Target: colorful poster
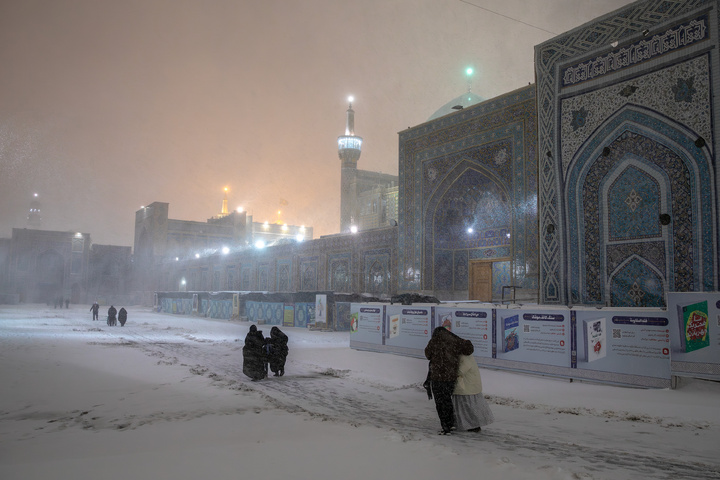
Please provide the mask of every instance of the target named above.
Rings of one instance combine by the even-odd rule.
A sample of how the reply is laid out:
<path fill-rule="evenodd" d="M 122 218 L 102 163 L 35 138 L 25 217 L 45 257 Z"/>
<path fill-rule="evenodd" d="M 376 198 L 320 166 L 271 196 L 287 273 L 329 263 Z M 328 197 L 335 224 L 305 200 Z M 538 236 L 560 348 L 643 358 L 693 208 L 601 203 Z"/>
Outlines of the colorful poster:
<path fill-rule="evenodd" d="M 313 324 L 327 324 L 327 295 L 323 294 L 316 294 L 315 311 L 315 318 Z"/>
<path fill-rule="evenodd" d="M 594 319 L 584 320 L 583 324 L 584 344 L 586 355 L 585 361 L 591 362 L 605 357 L 607 352 L 606 331 L 606 318 L 596 318 Z"/>
<path fill-rule="evenodd" d="M 670 343 L 672 351 L 672 367 L 673 375 L 689 375 L 712 379 L 720 379 L 720 292 L 669 292 L 668 297 L 668 314 L 672 323 L 670 329 Z"/>
<path fill-rule="evenodd" d="M 283 327 L 293 327 L 294 325 L 295 309 L 293 304 L 285 304 L 284 308 Z"/>
<path fill-rule="evenodd" d="M 503 352 L 509 352 L 518 349 L 520 346 L 519 331 L 518 333 L 519 325 L 519 315 L 514 315 L 502 319 L 503 341 Z"/>
<path fill-rule="evenodd" d="M 677 316 L 679 328 L 679 337 L 680 351 L 684 353 L 690 352 L 710 346 L 709 336 L 708 301 L 704 301 L 688 304 L 677 304 Z"/>

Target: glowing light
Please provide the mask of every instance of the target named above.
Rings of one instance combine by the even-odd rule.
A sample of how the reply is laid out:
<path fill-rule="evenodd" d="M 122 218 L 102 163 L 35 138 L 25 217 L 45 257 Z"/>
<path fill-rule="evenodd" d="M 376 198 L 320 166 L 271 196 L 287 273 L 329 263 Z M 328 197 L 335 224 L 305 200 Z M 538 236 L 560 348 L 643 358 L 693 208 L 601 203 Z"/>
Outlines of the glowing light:
<path fill-rule="evenodd" d="M 38 197 L 38 194 L 36 193 L 34 193 L 34 197 Z"/>
<path fill-rule="evenodd" d="M 301 224 L 300 231 L 305 232 L 306 228 L 303 224 L 302 226 Z"/>
<path fill-rule="evenodd" d="M 257 240 L 254 245 L 255 245 L 256 248 L 261 249 L 265 248 L 266 244 L 263 240 Z"/>
<path fill-rule="evenodd" d="M 507 238 L 510 238 L 511 236 L 510 232 L 509 234 L 508 232 L 506 235 Z"/>
<path fill-rule="evenodd" d="M 196 259 L 199 259 L 200 258 L 200 254 L 198 253 L 196 253 L 195 256 Z"/>
<path fill-rule="evenodd" d="M 267 221 L 265 221 L 263 225 L 264 230 L 265 229 L 268 229 L 269 227 L 269 222 Z"/>
<path fill-rule="evenodd" d="M 227 254 L 231 251 L 230 250 L 227 246 L 223 246 L 222 251 L 223 254 Z"/>
<path fill-rule="evenodd" d="M 351 104 L 354 100 L 354 96 L 351 95 L 348 98 L 348 100 Z"/>
<path fill-rule="evenodd" d="M 81 238 L 82 237 L 82 233 L 78 232 L 75 235 L 75 237 Z"/>
<path fill-rule="evenodd" d="M 354 234 L 358 232 L 358 227 L 355 225 L 351 225 L 350 228 L 350 232 Z"/>
<path fill-rule="evenodd" d="M 470 226 L 467 230 L 468 235 L 469 234 L 472 234 L 474 231 L 475 230 L 471 227 Z"/>
<path fill-rule="evenodd" d="M 296 241 L 298 242 L 302 242 L 304 239 L 304 235 L 300 234 L 297 234 L 296 237 Z"/>
<path fill-rule="evenodd" d="M 186 280 L 183 278 L 181 281 L 181 285 L 186 285 Z"/>
<path fill-rule="evenodd" d="M 466 74 L 469 76 L 471 76 L 473 73 L 473 69 L 470 67 L 469 66 L 466 70 Z"/>
<path fill-rule="evenodd" d="M 228 191 L 228 187 L 224 187 L 224 191 L 227 192 Z"/>
<path fill-rule="evenodd" d="M 143 209 L 147 208 L 144 206 L 139 207 L 142 209 Z"/>
<path fill-rule="evenodd" d="M 244 211 L 243 207 L 237 207 L 236 211 L 239 213 L 242 213 Z"/>
<path fill-rule="evenodd" d="M 179 261 L 179 257 L 175 257 L 175 261 Z"/>
<path fill-rule="evenodd" d="M 283 231 L 287 231 L 288 230 L 288 226 L 287 224 L 283 224 L 281 228 Z"/>

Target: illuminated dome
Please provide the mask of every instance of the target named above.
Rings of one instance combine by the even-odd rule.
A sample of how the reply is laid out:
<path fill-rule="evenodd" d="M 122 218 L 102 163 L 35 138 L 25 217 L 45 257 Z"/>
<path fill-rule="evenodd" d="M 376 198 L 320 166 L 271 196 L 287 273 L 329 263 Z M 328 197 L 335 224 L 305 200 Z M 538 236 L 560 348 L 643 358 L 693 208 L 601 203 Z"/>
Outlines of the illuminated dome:
<path fill-rule="evenodd" d="M 459 110 L 452 107 L 461 106 L 466 108 L 484 101 L 485 99 L 471 92 L 467 92 L 452 100 L 440 108 L 432 115 L 427 119 L 430 121 L 454 112 Z"/>

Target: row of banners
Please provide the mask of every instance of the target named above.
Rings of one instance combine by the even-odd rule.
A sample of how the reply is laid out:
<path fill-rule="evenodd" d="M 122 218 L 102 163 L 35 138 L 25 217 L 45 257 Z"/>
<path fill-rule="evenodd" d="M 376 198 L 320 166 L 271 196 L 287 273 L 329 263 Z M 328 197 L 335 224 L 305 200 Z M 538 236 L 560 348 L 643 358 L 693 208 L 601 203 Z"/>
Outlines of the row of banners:
<path fill-rule="evenodd" d="M 520 308 L 476 303 L 445 305 L 422 305 L 352 304 L 350 347 L 354 348 L 424 357 L 424 351 L 434 328 L 442 326 L 461 337 L 472 341 L 475 348 L 474 355 L 480 364 L 494 368 L 542 373 L 571 378 L 584 378 L 604 382 L 656 387 L 670 386 L 672 375 L 689 375 L 720 380 L 720 292 L 707 293 L 672 293 L 668 295 L 668 309 L 568 308 L 564 309 L 540 306 L 524 306 Z"/>

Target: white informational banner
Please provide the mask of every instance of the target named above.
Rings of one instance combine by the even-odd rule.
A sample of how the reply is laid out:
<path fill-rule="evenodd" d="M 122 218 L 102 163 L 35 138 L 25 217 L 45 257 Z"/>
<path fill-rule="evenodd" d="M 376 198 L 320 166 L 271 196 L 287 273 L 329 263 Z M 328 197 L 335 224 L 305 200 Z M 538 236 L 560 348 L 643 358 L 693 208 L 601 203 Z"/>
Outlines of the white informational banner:
<path fill-rule="evenodd" d="M 524 309 L 503 309 L 497 310 L 497 358 L 500 359 L 567 367 L 571 366 L 570 345 L 571 341 L 570 320 L 570 311 L 545 310 L 538 308 L 526 308 Z"/>
<path fill-rule="evenodd" d="M 323 323 L 326 324 L 327 322 L 327 294 L 317 294 L 315 304 L 315 320 L 313 324 Z"/>
<path fill-rule="evenodd" d="M 670 292 L 668 296 L 668 315 L 671 321 L 670 332 L 670 345 L 672 352 L 672 375 L 693 375 L 716 379 L 720 379 L 720 292 L 700 292 L 696 293 Z"/>
<path fill-rule="evenodd" d="M 603 308 L 524 306 L 520 308 L 501 308 L 485 304 L 474 305 L 470 304 L 431 306 L 419 304 L 409 306 L 373 304 L 352 304 L 350 347 L 354 348 L 424 357 L 424 349 L 435 327 L 444 327 L 461 337 L 470 340 L 475 348 L 474 355 L 480 363 L 499 369 L 518 370 L 562 377 L 588 379 L 601 382 L 665 388 L 671 386 L 671 373 L 682 372 L 710 378 L 720 378 L 720 293 L 684 294 L 672 298 L 672 308 L 668 310 L 656 309 Z M 685 334 L 684 344 L 679 336 Z"/>
<path fill-rule="evenodd" d="M 361 304 L 351 304 L 350 337 L 351 347 L 354 342 L 362 342 L 377 345 L 381 345 L 383 341 L 382 319 L 385 305 Z"/>
<path fill-rule="evenodd" d="M 386 315 L 385 345 L 396 347 L 400 347 L 422 349 L 423 351 L 429 340 L 432 332 L 431 320 L 434 306 L 421 306 L 415 305 L 411 306 L 393 305 L 389 305 L 385 307 Z"/>
<path fill-rule="evenodd" d="M 577 369 L 660 378 L 668 379 L 670 374 L 670 323 L 665 312 L 656 309 L 645 311 L 638 309 L 630 310 L 610 308 L 606 309 L 578 308 L 574 310 L 577 324 Z"/>
<path fill-rule="evenodd" d="M 446 307 L 436 307 L 436 326 L 443 326 L 459 336 L 472 342 L 474 346 L 474 356 L 492 358 L 492 308 L 468 308 Z"/>

